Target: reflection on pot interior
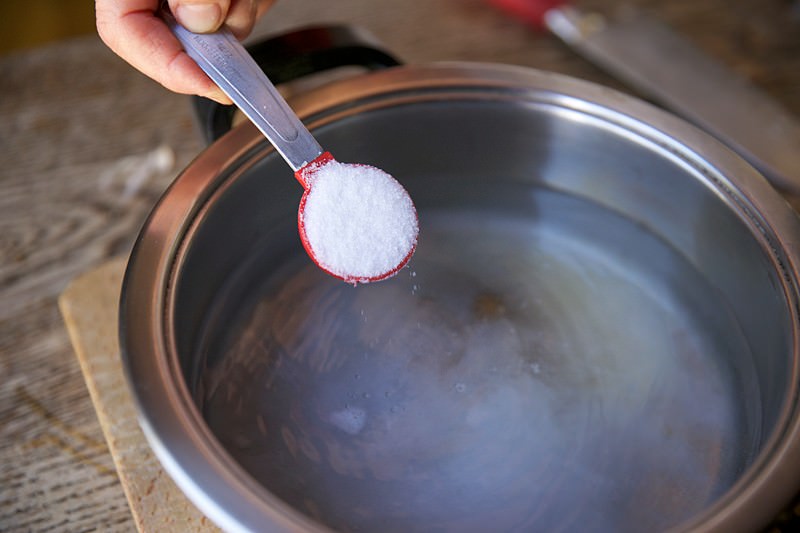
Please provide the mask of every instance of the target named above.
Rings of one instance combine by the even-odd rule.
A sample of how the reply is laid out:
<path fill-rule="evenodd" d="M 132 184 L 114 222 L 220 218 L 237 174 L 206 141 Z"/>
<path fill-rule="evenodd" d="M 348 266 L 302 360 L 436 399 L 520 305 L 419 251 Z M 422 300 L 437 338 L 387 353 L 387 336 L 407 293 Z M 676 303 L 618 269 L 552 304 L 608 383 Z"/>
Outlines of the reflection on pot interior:
<path fill-rule="evenodd" d="M 201 345 L 204 362 L 195 391 L 206 421 L 227 450 L 253 478 L 286 502 L 329 527 L 344 531 L 504 531 L 567 530 L 646 531 L 668 527 L 698 512 L 733 484 L 757 451 L 760 405 L 744 405 L 744 397 L 758 398 L 750 354 L 736 322 L 708 283 L 677 253 L 640 226 L 595 205 L 542 189 L 535 192 L 537 209 L 522 212 L 458 209 L 421 210 L 419 249 L 407 268 L 388 281 L 354 288 L 319 272 L 300 251 L 278 266 L 256 259 L 239 279 L 263 279 L 263 286 L 251 288 L 249 302 L 217 301 L 227 324 L 209 327 L 220 334 Z"/>

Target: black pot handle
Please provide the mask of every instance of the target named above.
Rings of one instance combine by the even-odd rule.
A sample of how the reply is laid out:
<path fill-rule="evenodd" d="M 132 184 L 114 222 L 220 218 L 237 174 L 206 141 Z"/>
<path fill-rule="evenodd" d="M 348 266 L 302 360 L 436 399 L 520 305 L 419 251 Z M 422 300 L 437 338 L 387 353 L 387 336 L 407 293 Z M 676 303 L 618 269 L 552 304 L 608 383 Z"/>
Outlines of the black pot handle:
<path fill-rule="evenodd" d="M 400 61 L 384 50 L 362 30 L 346 26 L 330 25 L 300 29 L 250 45 L 247 49 L 275 86 L 309 75 L 344 66 L 361 66 L 373 71 L 399 65 Z M 211 143 L 231 129 L 235 107 L 222 105 L 206 98 L 194 96 L 193 106 L 206 142 Z"/>

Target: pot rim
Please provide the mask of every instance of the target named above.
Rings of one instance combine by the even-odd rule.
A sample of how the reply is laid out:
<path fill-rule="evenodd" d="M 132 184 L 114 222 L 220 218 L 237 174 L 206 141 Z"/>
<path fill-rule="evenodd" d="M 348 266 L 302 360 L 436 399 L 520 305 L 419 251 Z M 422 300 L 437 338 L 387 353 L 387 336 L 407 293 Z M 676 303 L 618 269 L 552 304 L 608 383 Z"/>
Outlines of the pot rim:
<path fill-rule="evenodd" d="M 729 490 L 701 514 L 678 526 L 678 530 L 707 531 L 744 531 L 763 527 L 800 488 L 800 410 L 798 394 L 800 351 L 798 344 L 800 257 L 797 248 L 800 237 L 800 223 L 795 213 L 763 177 L 745 161 L 709 135 L 660 109 L 614 90 L 582 80 L 529 68 L 475 63 L 438 63 L 429 65 L 397 67 L 336 82 L 293 97 L 290 104 L 311 129 L 372 109 L 407 103 L 466 96 L 539 102 L 583 113 L 618 126 L 659 145 L 701 171 L 709 186 L 747 222 L 752 234 L 762 243 L 780 277 L 792 328 L 791 372 L 787 394 L 776 427 L 753 463 Z M 165 469 L 192 501 L 217 524 L 228 531 L 262 530 L 268 518 L 275 531 L 329 531 L 259 486 L 228 454 L 204 423 L 180 370 L 171 326 L 174 295 L 170 290 L 181 265 L 182 251 L 191 236 L 193 222 L 225 186 L 251 164 L 274 151 L 251 123 L 243 123 L 205 150 L 170 186 L 150 215 L 135 243 L 124 278 L 120 306 L 120 342 L 125 372 L 144 434 Z"/>

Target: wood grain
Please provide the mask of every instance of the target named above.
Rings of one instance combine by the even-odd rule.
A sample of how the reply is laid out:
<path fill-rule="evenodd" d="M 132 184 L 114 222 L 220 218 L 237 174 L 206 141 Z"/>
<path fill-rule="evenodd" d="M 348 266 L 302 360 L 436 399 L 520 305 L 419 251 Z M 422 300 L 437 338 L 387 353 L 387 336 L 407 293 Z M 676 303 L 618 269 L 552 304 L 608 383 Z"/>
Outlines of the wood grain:
<path fill-rule="evenodd" d="M 0 377 L 0 531 L 130 531 L 134 524 L 56 306 L 56 298 L 72 278 L 115 255 L 127 253 L 146 214 L 172 178 L 202 147 L 185 97 L 171 94 L 131 69 L 112 54 L 94 36 L 0 57 Z M 366 27 L 407 63 L 421 63 L 442 60 L 493 61 L 553 70 L 625 90 L 623 86 L 580 58 L 553 37 L 536 32 L 488 7 L 483 0 L 408 0 L 378 3 L 371 0 L 282 0 L 258 27 L 257 35 L 320 22 L 344 22 Z M 696 44 L 767 91 L 792 112 L 800 116 L 800 23 L 787 0 L 628 0 L 653 12 Z M 578 2 L 583 9 L 610 12 L 622 3 L 614 0 L 585 0 Z"/>
<path fill-rule="evenodd" d="M 168 529 L 179 529 L 187 533 L 214 533 L 219 529 L 194 507 L 165 472 L 151 450 L 138 423 L 133 401 L 125 381 L 119 349 L 116 313 L 118 307 L 126 259 L 118 258 L 88 272 L 72 282 L 59 298 L 59 306 L 63 315 L 85 379 L 90 395 L 138 530 L 147 533 L 154 533 Z"/>
<path fill-rule="evenodd" d="M 0 160 L 2 164 L 0 211 L 0 369 L 3 379 L 0 385 L 0 531 L 56 531 L 79 530 L 130 531 L 133 522 L 92 409 L 87 405 L 87 392 L 55 304 L 57 296 L 70 279 L 113 254 L 126 253 L 144 217 L 175 172 L 154 166 L 140 185 L 125 195 L 131 155 L 145 161 L 159 146 L 168 146 L 184 163 L 200 148 L 184 99 L 164 92 L 130 70 L 105 50 L 96 39 L 85 39 L 0 60 Z M 117 111 L 120 101 L 125 112 Z"/>

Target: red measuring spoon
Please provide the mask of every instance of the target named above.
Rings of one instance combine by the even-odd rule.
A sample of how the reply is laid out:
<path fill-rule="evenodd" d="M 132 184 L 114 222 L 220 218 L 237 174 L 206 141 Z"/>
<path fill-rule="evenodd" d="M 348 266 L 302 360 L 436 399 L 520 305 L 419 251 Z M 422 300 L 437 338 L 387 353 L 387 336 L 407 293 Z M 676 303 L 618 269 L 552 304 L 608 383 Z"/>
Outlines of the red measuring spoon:
<path fill-rule="evenodd" d="M 379 169 L 365 165 L 340 163 L 321 147 L 246 50 L 229 31 L 223 30 L 210 34 L 195 34 L 180 26 L 170 13 L 164 12 L 164 19 L 187 53 L 230 98 L 267 138 L 292 169 L 305 190 L 299 206 L 298 221 L 301 242 L 312 260 L 326 272 L 353 284 L 382 280 L 396 274 L 410 259 L 416 249 L 418 229 L 416 210 L 407 192 L 394 178 Z"/>
<path fill-rule="evenodd" d="M 298 212 L 298 224 L 301 240 L 307 252 L 323 270 L 350 283 L 365 283 L 385 279 L 397 273 L 410 259 L 416 248 L 418 224 L 415 208 L 407 192 L 394 178 L 376 167 L 358 164 L 345 164 L 335 161 L 329 152 L 325 152 L 309 164 L 296 171 L 295 175 L 305 189 Z"/>

